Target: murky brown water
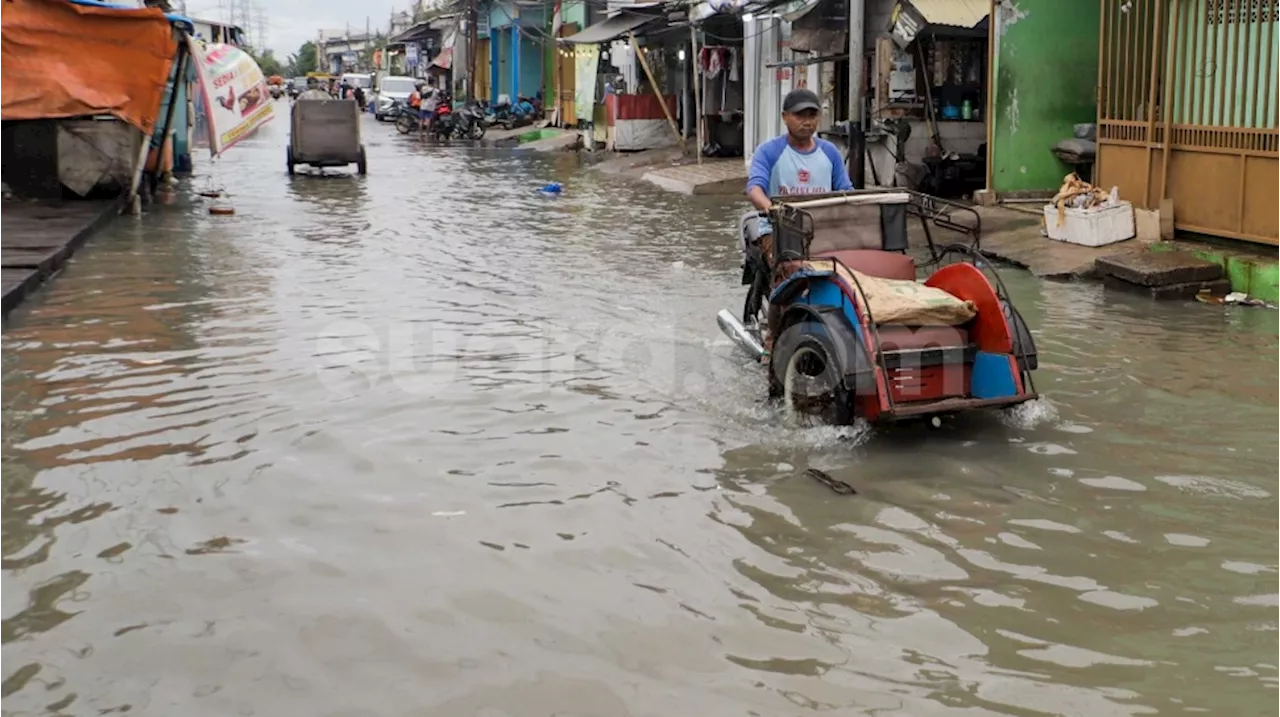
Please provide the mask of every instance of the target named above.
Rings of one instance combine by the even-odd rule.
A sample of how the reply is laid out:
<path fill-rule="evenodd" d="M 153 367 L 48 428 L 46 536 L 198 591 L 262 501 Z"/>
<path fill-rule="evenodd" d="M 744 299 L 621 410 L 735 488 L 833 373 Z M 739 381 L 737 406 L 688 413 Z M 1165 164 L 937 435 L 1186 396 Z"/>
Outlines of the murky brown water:
<path fill-rule="evenodd" d="M 739 203 L 689 199 L 578 171 L 576 157 L 414 148 L 385 127 L 369 129 L 369 178 L 285 178 L 282 121 L 226 158 L 216 178 L 235 192 L 236 217 L 211 219 L 196 208 L 118 222 L 14 322 L 4 336 L 3 553 L 4 714 L 9 715 L 657 716 L 692 715 L 1248 715 L 1272 713 L 1277 695 L 1277 345 L 1275 313 L 1150 302 L 1005 272 L 1040 344 L 1042 402 L 1016 414 L 930 432 L 789 431 L 761 400 L 762 380 L 717 333 L 713 312 L 742 300 L 731 228 Z M 840 497 L 801 474 L 812 465 L 857 485 L 860 496 Z M 550 179 L 567 184 L 566 197 L 547 201 L 532 191 Z"/>

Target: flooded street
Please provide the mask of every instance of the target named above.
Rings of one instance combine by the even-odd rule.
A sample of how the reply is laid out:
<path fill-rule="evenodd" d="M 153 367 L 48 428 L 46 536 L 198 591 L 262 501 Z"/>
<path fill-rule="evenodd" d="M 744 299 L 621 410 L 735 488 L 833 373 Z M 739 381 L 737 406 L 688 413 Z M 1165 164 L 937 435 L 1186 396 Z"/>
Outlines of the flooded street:
<path fill-rule="evenodd" d="M 1040 345 L 1039 400 L 1012 413 L 928 430 L 791 430 L 764 400 L 765 380 L 716 329 L 715 310 L 742 306 L 734 224 L 744 204 L 736 198 L 691 198 L 582 169 L 578 156 L 424 146 L 368 121 L 369 176 L 286 177 L 284 115 L 213 166 L 201 155 L 192 187 L 226 186 L 237 215 L 212 218 L 201 203 L 119 220 L 89 243 L 61 276 L 15 314 L 3 340 L 3 714 L 390 717 L 933 715 L 1257 715 L 1273 711 L 1277 694 L 1277 337 L 1275 312 L 1134 299 L 1091 284 L 1045 283 L 1009 268 L 1003 276 Z M 838 495 L 803 474 L 812 466 L 857 486 L 858 496 Z M 566 185 L 559 200 L 534 193 L 549 180 Z"/>

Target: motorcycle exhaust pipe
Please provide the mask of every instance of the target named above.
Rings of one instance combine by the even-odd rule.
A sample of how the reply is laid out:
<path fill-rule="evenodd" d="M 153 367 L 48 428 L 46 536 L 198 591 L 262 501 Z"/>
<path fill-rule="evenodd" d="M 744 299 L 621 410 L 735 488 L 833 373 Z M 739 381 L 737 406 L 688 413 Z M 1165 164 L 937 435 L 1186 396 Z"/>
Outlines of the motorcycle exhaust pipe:
<path fill-rule="evenodd" d="M 760 360 L 766 353 L 764 347 L 752 336 L 738 319 L 726 309 L 721 309 L 717 315 L 717 322 L 722 332 L 736 344 L 748 353 L 753 360 Z"/>

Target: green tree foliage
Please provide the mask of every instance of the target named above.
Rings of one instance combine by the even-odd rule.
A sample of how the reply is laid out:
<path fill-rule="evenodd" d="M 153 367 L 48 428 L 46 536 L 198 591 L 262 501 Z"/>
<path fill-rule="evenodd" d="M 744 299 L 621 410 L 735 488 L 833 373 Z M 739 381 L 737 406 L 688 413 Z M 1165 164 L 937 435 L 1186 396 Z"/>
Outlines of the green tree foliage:
<path fill-rule="evenodd" d="M 303 43 L 295 54 L 289 56 L 288 61 L 289 75 L 295 77 L 304 76 L 309 73 L 318 71 L 316 56 L 316 46 L 314 42 L 309 41 Z"/>
<path fill-rule="evenodd" d="M 274 55 L 273 51 L 269 49 L 258 51 L 250 49 L 249 51 L 251 55 L 257 63 L 265 76 L 279 75 L 283 76 L 285 73 L 285 67 Z"/>

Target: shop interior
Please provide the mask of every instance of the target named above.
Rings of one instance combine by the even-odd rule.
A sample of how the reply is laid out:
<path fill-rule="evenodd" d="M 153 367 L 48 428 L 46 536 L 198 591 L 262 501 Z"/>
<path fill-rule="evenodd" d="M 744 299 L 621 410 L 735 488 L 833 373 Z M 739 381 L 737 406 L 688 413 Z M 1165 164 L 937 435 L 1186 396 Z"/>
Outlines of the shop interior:
<path fill-rule="evenodd" d="M 700 25 L 698 51 L 686 65 L 686 87 L 692 87 L 694 69 L 701 83 L 702 153 L 710 157 L 741 157 L 744 152 L 744 77 L 743 24 L 740 18 L 732 15 L 713 15 Z M 683 103 L 687 118 L 697 116 L 696 102 L 692 92 L 687 92 Z M 696 136 L 696 128 L 686 125 L 686 137 Z"/>
<path fill-rule="evenodd" d="M 867 138 L 868 180 L 877 184 L 907 187 L 942 197 L 963 197 L 985 186 L 986 164 L 986 117 L 988 74 L 987 18 L 971 29 L 929 24 L 912 37 L 905 37 L 896 30 L 878 40 L 874 55 L 876 84 Z"/>

